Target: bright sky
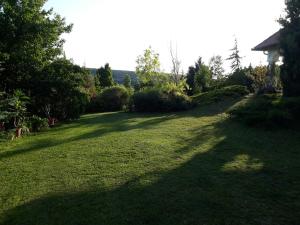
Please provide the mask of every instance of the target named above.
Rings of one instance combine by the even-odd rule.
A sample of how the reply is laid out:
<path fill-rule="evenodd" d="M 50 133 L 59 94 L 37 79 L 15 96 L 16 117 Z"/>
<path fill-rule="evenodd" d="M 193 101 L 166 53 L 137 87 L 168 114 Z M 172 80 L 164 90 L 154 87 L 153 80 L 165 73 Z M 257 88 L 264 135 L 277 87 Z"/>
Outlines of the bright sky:
<path fill-rule="evenodd" d="M 263 53 L 250 51 L 252 48 L 277 31 L 280 27 L 276 20 L 284 13 L 284 0 L 48 0 L 46 8 L 53 7 L 55 12 L 66 18 L 68 23 L 73 23 L 74 27 L 71 34 L 64 36 L 66 40 L 65 49 L 67 57 L 72 58 L 76 64 L 97 68 L 109 62 L 113 69 L 135 70 L 137 56 L 142 54 L 144 49 L 150 46 L 159 54 L 163 70 L 168 73 L 171 69 L 170 48 L 171 41 L 175 49 L 177 45 L 178 56 L 182 63 L 182 67 L 185 71 L 194 63 L 201 55 L 206 63 L 212 55 L 221 55 L 224 59 L 228 57 L 233 46 L 235 37 L 238 39 L 243 65 L 248 66 L 251 62 L 254 66 L 266 62 L 266 57 Z M 229 62 L 226 62 L 225 67 L 229 68 Z"/>

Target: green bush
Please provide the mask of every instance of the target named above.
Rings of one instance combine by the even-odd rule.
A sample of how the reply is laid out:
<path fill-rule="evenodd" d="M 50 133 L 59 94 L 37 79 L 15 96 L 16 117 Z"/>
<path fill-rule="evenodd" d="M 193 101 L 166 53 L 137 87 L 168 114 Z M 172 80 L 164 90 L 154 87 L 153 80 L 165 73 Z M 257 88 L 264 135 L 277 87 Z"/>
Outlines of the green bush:
<path fill-rule="evenodd" d="M 131 107 L 130 107 L 132 111 L 143 112 L 165 112 L 178 111 L 187 110 L 192 107 L 192 103 L 191 99 L 187 96 L 179 92 L 173 91 L 168 92 L 161 89 L 153 88 L 143 90 L 136 93 L 132 96 L 131 103 Z"/>
<path fill-rule="evenodd" d="M 192 97 L 193 101 L 198 104 L 208 104 L 221 101 L 227 98 L 236 98 L 244 96 L 248 94 L 249 94 L 249 92 L 245 86 L 235 85 L 231 86 L 225 87 L 224 88 L 218 89 L 203 93 L 200 94 Z"/>
<path fill-rule="evenodd" d="M 124 87 L 122 86 L 114 86 L 116 87 L 112 87 L 104 89 L 99 95 L 92 99 L 88 110 L 90 112 L 100 112 L 117 111 L 122 110 L 127 106 L 128 106 L 130 95 L 129 91 Z"/>
<path fill-rule="evenodd" d="M 252 98 L 246 102 L 235 107 L 233 109 L 229 110 L 229 114 L 234 118 L 239 120 L 251 126 L 263 127 L 267 128 L 272 127 L 291 127 L 299 125 L 300 120 L 299 116 L 300 110 L 300 98 L 283 98 L 277 95 L 265 95 L 261 96 L 256 96 Z"/>
<path fill-rule="evenodd" d="M 37 116 L 32 116 L 32 117 L 28 119 L 27 123 L 27 127 L 29 127 L 32 132 L 39 132 L 45 130 L 49 128 L 48 119 L 44 118 L 41 118 Z"/>
<path fill-rule="evenodd" d="M 254 78 L 248 68 L 246 68 L 244 69 L 236 70 L 235 72 L 228 76 L 228 77 L 225 82 L 226 87 L 227 86 L 238 85 L 242 86 L 246 86 L 249 91 L 254 92 Z"/>

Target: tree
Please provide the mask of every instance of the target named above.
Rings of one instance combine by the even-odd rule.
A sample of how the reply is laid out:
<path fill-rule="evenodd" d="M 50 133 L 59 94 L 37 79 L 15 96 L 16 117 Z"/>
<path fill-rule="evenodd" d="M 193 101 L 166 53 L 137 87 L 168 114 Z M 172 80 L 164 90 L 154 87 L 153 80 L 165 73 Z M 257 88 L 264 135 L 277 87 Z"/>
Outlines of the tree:
<path fill-rule="evenodd" d="M 207 91 L 210 82 L 212 78 L 212 75 L 210 70 L 209 67 L 204 64 L 201 57 L 199 57 L 194 66 L 189 67 L 189 70 L 187 75 L 186 82 L 189 87 L 189 89 L 187 91 L 188 95 L 193 95 L 199 93 L 203 91 Z"/>
<path fill-rule="evenodd" d="M 204 92 L 208 91 L 208 89 L 210 82 L 212 78 L 212 75 L 210 70 L 208 66 L 207 66 L 203 63 L 201 63 L 198 72 L 197 71 L 195 79 L 196 81 L 196 91 L 199 92 Z"/>
<path fill-rule="evenodd" d="M 171 44 L 170 49 L 170 53 L 172 61 L 172 66 L 171 77 L 171 81 L 175 83 L 176 85 L 180 85 L 179 84 L 183 77 L 183 73 L 180 73 L 181 63 L 179 59 L 178 60 L 177 50 L 177 48 L 175 53 L 173 49 Z"/>
<path fill-rule="evenodd" d="M 33 82 L 42 70 L 44 66 L 49 64 L 56 58 L 62 54 L 62 48 L 64 41 L 61 37 L 62 33 L 67 33 L 71 31 L 73 25 L 66 25 L 65 19 L 54 13 L 52 9 L 48 10 L 43 9 L 46 0 L 17 0 L 13 1 L 7 0 L 0 0 L 0 47 L 0 89 L 11 93 L 16 89 L 21 89 L 27 93 L 24 94 L 30 94 Z"/>
<path fill-rule="evenodd" d="M 195 62 L 195 66 L 190 66 L 186 77 L 186 82 L 188 86 L 188 90 L 187 91 L 188 95 L 193 95 L 197 92 L 196 89 L 197 89 L 196 82 L 196 75 L 199 71 L 200 70 L 200 66 L 202 63 L 202 59 L 200 56 L 199 59 Z"/>
<path fill-rule="evenodd" d="M 138 56 L 137 60 L 136 73 L 139 79 L 140 84 L 142 87 L 145 86 L 153 86 L 158 85 L 160 84 L 163 77 L 163 76 L 160 72 L 160 67 L 159 54 L 155 53 L 149 46 L 149 48 L 145 50 L 143 55 Z"/>
<path fill-rule="evenodd" d="M 124 78 L 124 86 L 127 88 L 132 88 L 132 84 L 130 75 L 126 74 L 126 76 Z"/>
<path fill-rule="evenodd" d="M 300 34 L 300 4 L 299 0 L 291 0 L 286 2 L 286 16 L 278 21 L 283 27 L 280 34 L 280 47 L 282 52 L 283 60 L 283 64 L 281 68 L 281 76 L 283 88 L 283 94 L 286 96 L 300 96 Z"/>
<path fill-rule="evenodd" d="M 234 72 L 241 69 L 241 61 L 242 57 L 240 56 L 240 52 L 238 46 L 238 42 L 236 38 L 235 40 L 234 47 L 231 49 L 232 53 L 232 54 L 226 59 L 231 61 L 231 66 L 232 72 Z"/>
<path fill-rule="evenodd" d="M 29 97 L 25 96 L 23 92 L 19 90 L 15 90 L 13 94 L 11 95 L 6 95 L 3 93 L 0 94 L 0 122 L 12 122 L 13 128 L 17 128 L 22 126 L 25 119 L 27 109 L 27 105 L 29 101 Z"/>
<path fill-rule="evenodd" d="M 34 81 L 33 86 L 35 87 L 32 91 L 32 106 L 31 113 L 44 117 L 53 118 L 57 118 L 61 120 L 70 119 L 76 119 L 85 111 L 85 107 L 88 101 L 89 95 L 85 89 L 86 82 L 85 79 L 86 73 L 85 69 L 73 64 L 72 62 L 63 58 L 53 61 L 50 65 L 45 66 L 38 79 Z"/>
<path fill-rule="evenodd" d="M 103 67 L 101 67 L 101 68 L 97 70 L 97 76 L 99 80 L 99 83 L 101 88 L 112 87 L 114 84 L 113 76 L 112 75 L 112 71 L 108 63 Z"/>
<path fill-rule="evenodd" d="M 212 74 L 212 77 L 215 79 L 222 79 L 224 77 L 224 73 L 225 71 L 223 67 L 223 61 L 222 56 L 218 55 L 217 56 L 213 56 L 210 60 L 209 64 L 209 68 Z"/>

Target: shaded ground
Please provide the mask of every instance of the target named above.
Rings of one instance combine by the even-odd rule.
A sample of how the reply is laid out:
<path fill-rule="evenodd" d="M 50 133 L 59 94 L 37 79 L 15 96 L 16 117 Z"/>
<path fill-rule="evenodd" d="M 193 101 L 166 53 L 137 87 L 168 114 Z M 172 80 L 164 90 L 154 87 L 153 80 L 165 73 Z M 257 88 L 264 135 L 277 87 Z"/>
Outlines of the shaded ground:
<path fill-rule="evenodd" d="M 138 114 L 114 113 L 87 115 L 80 120 L 57 128 L 48 132 L 13 142 L 1 144 L 0 157 L 0 224 L 11 225 L 71 225 L 100 224 L 109 225 L 158 224 L 167 225 L 171 224 L 228 225 L 294 225 L 300 222 L 300 133 L 286 130 L 268 131 L 252 129 L 228 120 L 223 112 L 235 102 L 231 101 L 183 113 L 162 115 L 158 114 L 144 115 Z"/>

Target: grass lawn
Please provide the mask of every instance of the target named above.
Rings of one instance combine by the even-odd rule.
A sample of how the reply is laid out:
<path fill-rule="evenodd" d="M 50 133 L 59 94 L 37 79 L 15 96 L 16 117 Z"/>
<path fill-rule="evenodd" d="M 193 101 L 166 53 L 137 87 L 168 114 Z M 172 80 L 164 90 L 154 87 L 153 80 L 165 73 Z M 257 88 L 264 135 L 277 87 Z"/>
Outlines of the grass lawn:
<path fill-rule="evenodd" d="M 235 102 L 229 101 L 186 112 L 171 114 L 147 114 L 111 113 L 86 115 L 77 121 L 62 125 L 49 131 L 15 141 L 0 143 L 0 225 L 140 225 L 144 224 L 163 225 L 295 225 L 300 223 L 300 132 L 285 130 L 266 131 L 247 127 L 229 120 L 224 112 Z"/>

